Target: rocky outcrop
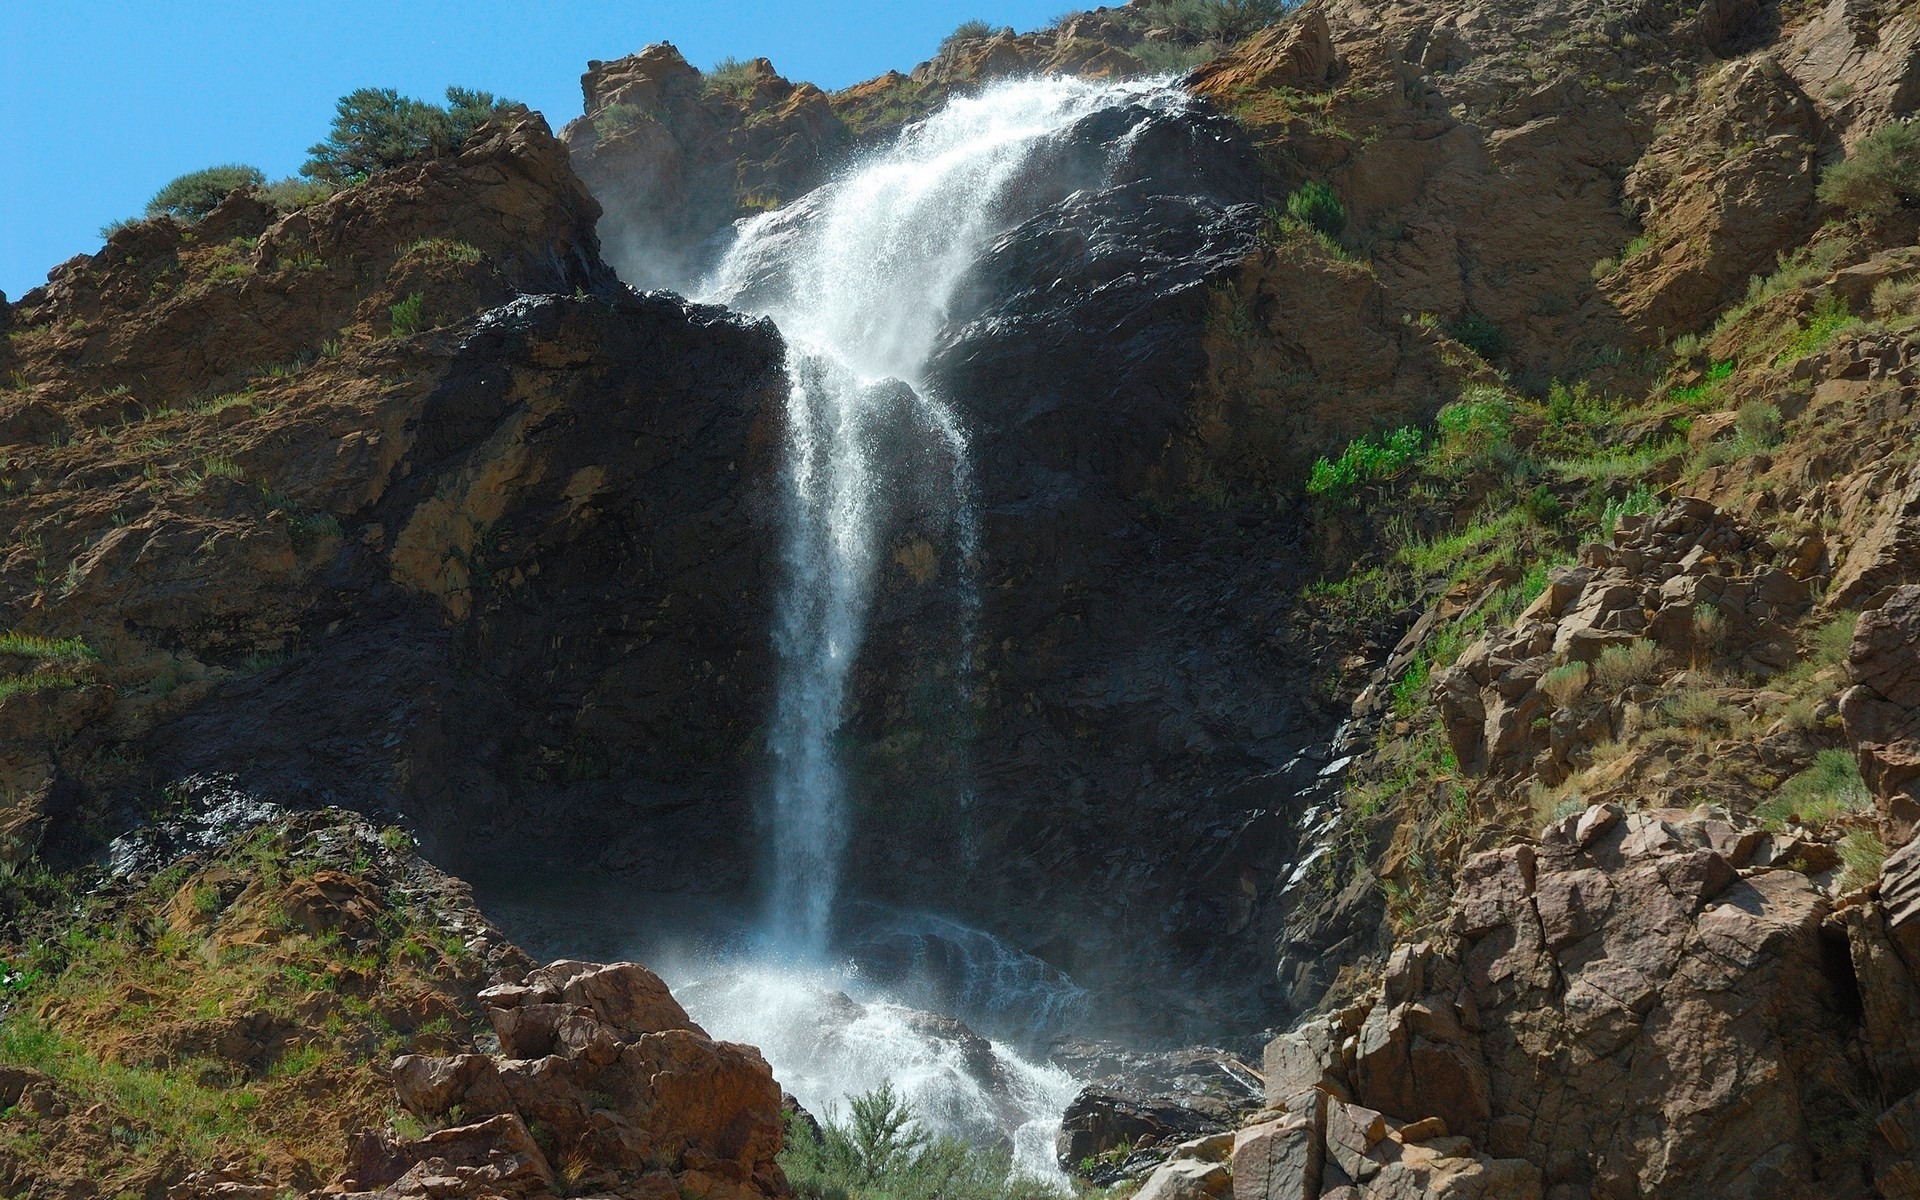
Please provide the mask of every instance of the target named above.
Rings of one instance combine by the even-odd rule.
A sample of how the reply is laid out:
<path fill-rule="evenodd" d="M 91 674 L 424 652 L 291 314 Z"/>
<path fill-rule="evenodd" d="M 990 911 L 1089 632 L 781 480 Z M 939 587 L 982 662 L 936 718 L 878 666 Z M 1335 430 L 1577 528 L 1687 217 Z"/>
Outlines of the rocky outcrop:
<path fill-rule="evenodd" d="M 707 240 L 741 216 L 789 202 L 822 183 L 851 149 L 852 136 L 820 88 L 784 80 L 764 58 L 742 67 L 738 78 L 708 80 L 670 45 L 662 42 L 618 61 L 592 62 L 582 79 L 585 113 L 563 131 L 576 171 L 607 208 L 601 230 L 609 258 L 629 283 L 641 287 L 688 287 L 710 265 Z"/>
<path fill-rule="evenodd" d="M 1905 1095 L 1910 1077 L 1884 1056 L 1905 1043 L 1894 1015 L 1915 993 L 1905 967 L 1884 952 L 1876 929 L 1905 921 L 1903 865 L 1890 860 L 1880 890 L 1835 902 L 1802 873 L 1753 865 L 1754 839 L 1735 824 L 1678 812 L 1627 813 L 1597 806 L 1549 827 L 1538 841 L 1481 853 L 1464 867 L 1443 941 L 1398 947 L 1371 996 L 1279 1039 L 1268 1050 L 1268 1093 L 1286 1115 L 1241 1131 L 1235 1155 L 1236 1195 L 1347 1195 L 1624 1196 L 1868 1195 L 1865 1159 L 1873 1157 L 1882 1195 L 1901 1155 L 1903 1108 L 1863 1110 L 1859 1097 Z M 1865 1079 L 1860 1052 L 1890 1063 Z M 1888 1011 L 1861 1017 L 1863 994 Z"/>
<path fill-rule="evenodd" d="M 1227 106 L 1257 91 L 1284 88 L 1307 90 L 1325 86 L 1334 68 L 1336 53 L 1323 9 L 1306 8 L 1292 20 L 1266 28 L 1225 54 L 1201 66 L 1189 77 L 1188 85 L 1195 93 Z"/>
<path fill-rule="evenodd" d="M 1854 684 L 1841 699 L 1840 710 L 1848 738 L 1857 755 L 1862 776 L 1874 794 L 1899 843 L 1909 841 L 1920 824 L 1920 587 L 1910 585 L 1897 588 L 1882 607 L 1861 616 L 1849 654 L 1849 672 Z"/>
<path fill-rule="evenodd" d="M 101 252 L 65 263 L 17 304 L 24 320 L 48 331 L 23 372 L 27 382 L 53 385 L 40 403 L 140 384 L 133 397 L 93 404 L 91 417 L 66 425 L 68 431 L 167 407 L 184 407 L 241 388 L 271 366 L 314 357 L 346 327 L 369 321 L 384 329 L 390 302 L 420 292 L 423 327 L 457 320 L 523 292 L 603 292 L 617 283 L 600 260 L 595 228 L 601 209 L 568 167 L 566 152 L 537 114 L 524 113 L 486 125 L 454 155 L 385 171 L 373 185 L 351 188 L 269 225 L 272 212 L 246 192 L 236 193 L 192 229 L 163 216 L 115 232 Z"/>
<path fill-rule="evenodd" d="M 456 1109 L 464 1122 L 407 1142 L 378 1131 L 359 1135 L 336 1193 L 383 1197 L 544 1197 L 590 1189 L 637 1194 L 689 1194 L 722 1199 L 786 1196 L 788 1185 L 774 1160 L 782 1141 L 781 1092 L 757 1050 L 713 1040 L 691 1022 L 658 978 L 635 964 L 602 965 L 563 961 L 532 971 L 519 983 L 497 984 L 479 995 L 501 1044 L 500 1056 L 402 1057 L 392 1065 L 393 1084 L 402 1106 L 420 1118 L 437 1122 Z"/>
<path fill-rule="evenodd" d="M 1775 550 L 1753 538 L 1738 519 L 1699 499 L 1683 498 L 1656 515 L 1623 517 L 1610 544 L 1592 543 L 1583 549 L 1580 564 L 1551 572 L 1546 589 L 1513 627 L 1491 633 L 1468 647 L 1451 667 L 1435 675 L 1433 687 L 1450 742 L 1464 770 L 1473 775 L 1534 773 L 1550 786 L 1565 778 L 1580 747 L 1611 740 L 1627 718 L 1620 694 L 1597 696 L 1610 710 L 1557 701 L 1540 687 L 1549 670 L 1572 664 L 1595 664 L 1610 647 L 1643 656 L 1639 683 L 1654 673 L 1658 659 L 1704 667 L 1722 664 L 1753 672 L 1772 672 L 1791 664 L 1797 655 L 1791 627 L 1811 608 L 1810 580 L 1823 567 L 1823 546 L 1814 539 L 1792 550 L 1784 566 L 1774 565 Z"/>
<path fill-rule="evenodd" d="M 1802 239 L 1814 215 L 1815 155 L 1823 133 L 1817 107 L 1772 57 L 1761 56 L 1729 63 L 1703 84 L 1689 106 L 1668 119 L 1668 131 L 1652 144 L 1624 183 L 1624 196 L 1644 215 L 1644 233 L 1615 271 L 1600 281 L 1600 288 L 1641 336 L 1657 340 L 1661 332 L 1697 328 L 1745 289 L 1748 277 L 1767 273 L 1779 252 Z"/>

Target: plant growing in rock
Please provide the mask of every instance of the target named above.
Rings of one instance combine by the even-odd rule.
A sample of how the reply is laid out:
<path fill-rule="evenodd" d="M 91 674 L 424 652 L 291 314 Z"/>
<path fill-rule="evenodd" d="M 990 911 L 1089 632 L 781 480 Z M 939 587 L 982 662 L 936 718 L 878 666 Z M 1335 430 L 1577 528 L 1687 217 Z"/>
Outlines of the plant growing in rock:
<path fill-rule="evenodd" d="M 1875 315 L 1883 321 L 1894 322 L 1911 319 L 1920 313 L 1920 277 L 1910 277 L 1902 279 L 1890 279 L 1881 281 L 1874 289 L 1871 296 L 1871 306 Z"/>
<path fill-rule="evenodd" d="M 737 101 L 744 100 L 751 94 L 753 83 L 753 63 L 729 55 L 718 61 L 702 75 L 702 89 L 704 94 L 732 99 Z"/>
<path fill-rule="evenodd" d="M 1390 477 L 1419 457 L 1425 446 L 1425 439 L 1418 429 L 1403 426 L 1378 438 L 1364 437 L 1352 441 L 1337 460 L 1317 459 L 1305 488 L 1310 495 L 1325 495 L 1336 498 L 1349 494 L 1363 484 Z"/>
<path fill-rule="evenodd" d="M 1286 207 L 1289 216 L 1318 232 L 1336 238 L 1344 231 L 1347 223 L 1347 216 L 1344 206 L 1331 186 L 1319 180 L 1311 180 L 1289 196 Z"/>
<path fill-rule="evenodd" d="M 416 292 L 390 307 L 391 331 L 393 337 L 408 337 L 420 331 L 423 326 L 423 317 L 424 295 Z"/>
<path fill-rule="evenodd" d="M 177 177 L 158 191 L 146 205 L 145 215 L 150 218 L 166 215 L 185 221 L 198 221 L 234 191 L 250 186 L 258 187 L 266 184 L 265 175 L 257 168 L 238 163 L 207 168 Z"/>
<path fill-rule="evenodd" d="M 1660 652 L 1656 643 L 1644 638 L 1639 638 L 1627 643 L 1604 648 L 1593 666 L 1593 678 L 1606 695 L 1617 695 L 1633 685 L 1651 681 L 1659 671 Z"/>
<path fill-rule="evenodd" d="M 1887 217 L 1899 208 L 1920 202 L 1920 134 L 1910 125 L 1895 120 L 1861 140 L 1846 159 L 1826 170 L 1817 190 L 1819 200 L 1842 207 L 1850 213 L 1870 220 Z"/>
<path fill-rule="evenodd" d="M 1146 8 L 1146 18 L 1153 25 L 1169 29 L 1184 40 L 1213 42 L 1230 45 L 1281 19 L 1294 7 L 1293 0 L 1160 0 Z"/>
<path fill-rule="evenodd" d="M 1586 690 L 1590 682 L 1591 672 L 1589 665 L 1583 662 L 1571 662 L 1551 669 L 1543 674 L 1538 687 L 1557 707 L 1564 708 L 1575 702 Z"/>
<path fill-rule="evenodd" d="M 1502 354 L 1506 346 L 1504 333 L 1499 326 L 1476 311 L 1468 310 L 1445 328 L 1448 335 L 1483 359 L 1490 362 Z"/>
<path fill-rule="evenodd" d="M 950 54 L 956 49 L 969 42 L 986 39 L 993 35 L 995 29 L 989 22 L 977 19 L 964 21 L 942 40 L 939 47 L 941 55 Z"/>
<path fill-rule="evenodd" d="M 1758 806 L 1754 813 L 1765 821 L 1780 823 L 1796 820 L 1803 825 L 1817 826 L 1828 824 L 1847 814 L 1871 809 L 1873 801 L 1853 754 L 1848 750 L 1830 749 L 1819 753 L 1811 766 L 1786 781 L 1773 798 Z"/>
<path fill-rule="evenodd" d="M 593 119 L 593 128 L 602 137 L 610 137 L 628 133 L 644 124 L 653 123 L 653 118 L 637 106 L 629 103 L 617 102 L 602 109 Z"/>

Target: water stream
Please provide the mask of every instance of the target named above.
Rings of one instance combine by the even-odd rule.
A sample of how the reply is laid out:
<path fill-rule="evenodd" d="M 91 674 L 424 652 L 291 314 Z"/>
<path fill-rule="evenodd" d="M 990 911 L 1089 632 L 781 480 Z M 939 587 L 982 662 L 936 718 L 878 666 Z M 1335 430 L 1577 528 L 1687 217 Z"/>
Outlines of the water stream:
<path fill-rule="evenodd" d="M 768 807 L 772 856 L 767 929 L 783 950 L 817 959 L 829 947 L 847 829 L 844 782 L 834 743 L 844 719 L 849 675 L 861 646 L 877 573 L 889 534 L 908 513 L 944 517 L 947 537 L 939 550 L 947 578 L 968 578 L 976 542 L 966 432 L 925 375 L 957 287 L 994 240 L 1027 214 L 1020 203 L 1024 171 L 1049 142 L 1100 110 L 1179 95 L 1165 82 L 1100 83 L 1053 77 L 1004 83 L 952 102 L 846 175 L 782 210 L 748 221 L 702 291 L 704 299 L 773 318 L 788 343 L 791 391 L 786 410 L 785 580 L 775 632 L 780 678 L 769 743 L 774 762 Z M 967 686 L 971 633 L 964 620 L 955 632 L 956 686 Z"/>
<path fill-rule="evenodd" d="M 1009 1143 L 1023 1169 L 1053 1175 L 1052 1139 L 1075 1082 L 1061 1070 L 1033 1064 L 1008 1042 L 991 1041 L 910 1005 L 946 996 L 949 1011 L 1032 1035 L 1071 1012 L 1083 997 L 1065 976 L 980 932 L 932 916 L 893 926 L 879 952 L 907 971 L 879 983 L 861 966 L 859 945 L 835 943 L 844 912 L 840 870 L 850 831 L 845 779 L 836 748 L 880 570 L 895 540 L 909 524 L 934 544 L 940 578 L 959 582 L 959 615 L 952 630 L 954 705 L 963 705 L 971 677 L 977 532 L 967 430 L 929 377 L 929 364 L 968 272 L 995 241 L 1062 188 L 1098 186 L 1100 179 L 1035 181 L 1042 155 L 1088 116 L 1127 105 L 1184 106 L 1185 95 L 1167 81 L 1108 83 L 1056 78 L 1006 82 L 951 102 L 824 188 L 740 226 L 730 250 L 696 292 L 702 299 L 773 319 L 789 347 L 784 437 L 783 583 L 774 631 L 779 687 L 768 738 L 773 768 L 766 804 L 769 859 L 764 915 L 751 949 L 664 968 L 691 1012 L 717 1035 L 761 1046 L 782 1083 L 817 1112 L 890 1081 L 936 1131 Z"/>

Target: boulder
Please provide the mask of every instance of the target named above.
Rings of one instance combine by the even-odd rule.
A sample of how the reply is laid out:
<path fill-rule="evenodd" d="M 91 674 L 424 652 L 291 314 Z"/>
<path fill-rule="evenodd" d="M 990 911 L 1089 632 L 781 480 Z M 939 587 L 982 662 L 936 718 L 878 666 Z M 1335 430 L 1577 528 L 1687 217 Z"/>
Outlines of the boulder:
<path fill-rule="evenodd" d="M 523 1195 L 552 1185 L 551 1171 L 526 1132 L 531 1127 L 601 1173 L 633 1182 L 648 1179 L 705 1194 L 717 1186 L 776 1196 L 787 1190 L 775 1161 L 782 1142 L 782 1094 L 763 1058 L 752 1047 L 716 1042 L 690 1023 L 658 977 L 634 964 L 601 965 L 563 960 L 482 992 L 508 1058 L 469 1054 L 440 1058 L 411 1055 L 396 1060 L 390 1074 L 401 1105 L 425 1119 L 439 1118 L 457 1107 L 467 1115 L 496 1114 L 483 1121 L 405 1143 L 372 1132 L 355 1136 L 343 1189 L 386 1187 L 395 1195 Z"/>
<path fill-rule="evenodd" d="M 1839 915 L 1804 874 L 1777 868 L 1735 869 L 1726 856 L 1749 842 L 1738 820 L 1712 810 L 1620 813 L 1598 805 L 1553 825 L 1541 840 L 1475 855 L 1459 873 L 1447 940 L 1395 948 L 1350 1040 L 1333 1037 L 1324 1017 L 1280 1038 L 1268 1057 L 1291 1080 L 1324 1076 L 1336 1086 L 1312 1093 L 1319 1100 L 1261 1128 L 1250 1189 L 1292 1189 L 1313 1160 L 1307 1131 L 1321 1129 L 1321 1183 L 1367 1196 L 1540 1196 L 1547 1176 L 1581 1194 L 1662 1197 L 1817 1194 L 1822 1181 L 1857 1168 L 1839 1139 L 1833 1095 L 1902 1096 L 1920 1088 L 1920 998 L 1899 939 L 1920 933 L 1920 852 L 1890 856 L 1878 899 L 1859 893 Z M 1870 1139 L 1877 1155 L 1893 1155 L 1900 1114 Z M 1778 1179 L 1780 1191 L 1752 1191 L 1747 1180 Z"/>
<path fill-rule="evenodd" d="M 1225 1122 L 1167 1098 L 1132 1095 L 1097 1087 L 1084 1088 L 1066 1107 L 1056 1139 L 1056 1157 L 1066 1170 L 1076 1170 L 1084 1160 L 1100 1156 L 1124 1144 L 1133 1146 L 1150 1137 L 1157 1143 L 1180 1143 L 1226 1130 Z"/>
<path fill-rule="evenodd" d="M 1137 1200 L 1217 1200 L 1228 1195 L 1233 1189 L 1233 1176 L 1230 1167 L 1223 1162 L 1176 1158 L 1172 1158 L 1154 1169 L 1135 1196 Z"/>
<path fill-rule="evenodd" d="M 1232 1186 L 1234 1200 L 1313 1200 L 1320 1195 L 1322 1169 L 1324 1162 L 1324 1104 L 1309 1103 L 1300 1111 L 1242 1129 L 1236 1135 L 1232 1161 Z"/>
<path fill-rule="evenodd" d="M 1249 93 L 1280 88 L 1311 90 L 1325 85 L 1335 64 L 1335 49 L 1324 9 L 1316 6 L 1303 9 L 1292 19 L 1263 29 L 1227 53 L 1201 66 L 1189 77 L 1188 86 L 1197 94 L 1227 105 Z"/>

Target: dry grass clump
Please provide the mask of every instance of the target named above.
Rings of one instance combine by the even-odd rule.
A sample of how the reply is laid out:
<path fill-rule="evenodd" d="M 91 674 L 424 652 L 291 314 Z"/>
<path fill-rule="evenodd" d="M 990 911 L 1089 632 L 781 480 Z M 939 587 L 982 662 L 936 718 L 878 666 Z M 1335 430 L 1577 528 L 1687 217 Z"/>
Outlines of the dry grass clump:
<path fill-rule="evenodd" d="M 1558 707 L 1564 708 L 1576 701 L 1587 690 L 1591 677 L 1591 670 L 1585 662 L 1572 662 L 1550 669 L 1541 677 L 1539 688 Z"/>
<path fill-rule="evenodd" d="M 1650 681 L 1658 674 L 1661 655 L 1659 648 L 1651 639 L 1639 638 L 1629 643 L 1605 647 L 1593 668 L 1594 679 L 1605 693 L 1615 695 L 1634 685 Z"/>

